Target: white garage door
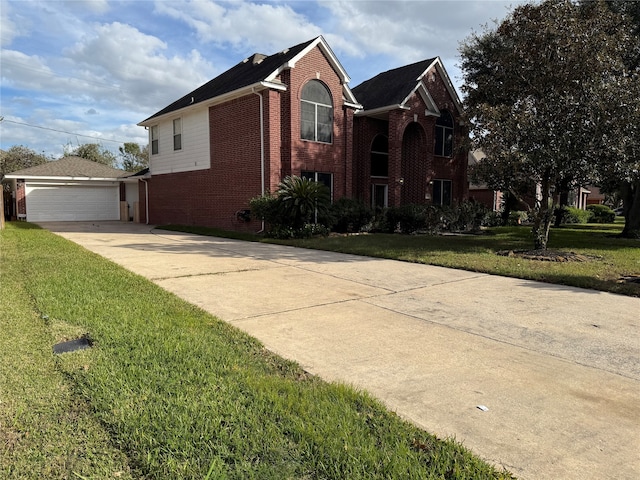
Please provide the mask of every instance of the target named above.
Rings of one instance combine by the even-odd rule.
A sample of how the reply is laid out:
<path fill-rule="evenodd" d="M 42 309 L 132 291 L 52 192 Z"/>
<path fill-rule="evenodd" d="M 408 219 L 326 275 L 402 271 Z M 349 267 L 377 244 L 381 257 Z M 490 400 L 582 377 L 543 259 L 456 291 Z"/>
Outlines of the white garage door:
<path fill-rule="evenodd" d="M 33 222 L 46 221 L 82 221 L 105 220 L 119 220 L 119 188 L 115 186 L 79 186 L 31 185 L 27 184 L 25 189 L 26 195 L 27 221 Z"/>

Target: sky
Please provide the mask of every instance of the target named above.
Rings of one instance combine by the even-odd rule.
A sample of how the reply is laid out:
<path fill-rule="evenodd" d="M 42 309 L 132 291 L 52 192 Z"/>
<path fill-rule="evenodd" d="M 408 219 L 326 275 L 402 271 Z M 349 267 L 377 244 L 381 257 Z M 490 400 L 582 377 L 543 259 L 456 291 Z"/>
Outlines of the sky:
<path fill-rule="evenodd" d="M 351 78 L 351 88 L 381 72 L 439 55 L 458 92 L 462 81 L 459 63 L 459 44 L 473 32 L 480 32 L 500 21 L 522 0 L 445 0 L 381 1 L 353 0 L 285 1 L 143 0 L 121 1 L 99 0 L 49 1 L 29 0 L 0 0 L 0 148 L 6 150 L 15 145 L 23 145 L 51 158 L 60 158 L 66 150 L 87 143 L 97 143 L 116 154 L 125 141 L 147 145 L 147 132 L 138 123 L 254 53 L 272 54 L 322 34 Z"/>

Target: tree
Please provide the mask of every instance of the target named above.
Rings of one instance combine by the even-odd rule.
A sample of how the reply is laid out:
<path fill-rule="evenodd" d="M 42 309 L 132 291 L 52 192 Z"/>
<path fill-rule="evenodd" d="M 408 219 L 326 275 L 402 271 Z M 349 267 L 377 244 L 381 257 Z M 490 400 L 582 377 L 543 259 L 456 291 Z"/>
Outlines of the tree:
<path fill-rule="evenodd" d="M 640 239 L 640 68 L 640 1 L 608 0 L 604 3 L 612 11 L 622 16 L 626 21 L 625 28 L 637 42 L 626 52 L 625 62 L 628 74 L 615 80 L 621 85 L 601 98 L 602 108 L 612 108 L 612 116 L 617 117 L 618 122 L 614 125 L 618 142 L 615 148 L 607 151 L 608 155 L 604 155 L 598 170 L 600 186 L 604 192 L 615 195 L 623 200 L 623 214 L 626 222 L 621 236 Z M 582 7 L 586 9 L 594 8 L 594 1 L 582 2 Z"/>
<path fill-rule="evenodd" d="M 65 156 L 76 156 L 99 163 L 106 165 L 110 167 L 114 168 L 116 164 L 116 156 L 110 151 L 96 143 L 86 144 L 78 145 L 75 149 L 71 149 L 69 145 L 65 146 L 64 151 Z"/>
<path fill-rule="evenodd" d="M 605 94 L 609 99 L 618 94 L 624 96 L 627 82 L 622 81 L 628 73 L 625 59 L 636 41 L 625 26 L 624 18 L 610 11 L 602 2 L 594 2 L 587 10 L 568 0 L 547 0 L 539 4 L 528 4 L 517 7 L 496 29 L 487 29 L 481 34 L 472 34 L 460 47 L 464 80 L 463 90 L 475 148 L 481 148 L 487 157 L 477 173 L 491 188 L 507 190 L 519 196 L 523 182 L 537 187 L 537 198 L 533 213 L 533 235 L 535 249 L 546 249 L 557 190 L 584 185 L 595 177 L 605 149 L 620 149 L 624 141 L 613 134 L 621 122 L 608 105 L 605 109 L 600 100 Z"/>
<path fill-rule="evenodd" d="M 40 154 L 29 148 L 21 145 L 11 146 L 7 151 L 0 153 L 0 179 L 4 178 L 5 175 L 13 172 L 45 163 L 51 160 L 43 154 Z"/>
<path fill-rule="evenodd" d="M 147 167 L 149 161 L 148 146 L 146 146 L 141 149 L 139 144 L 131 142 L 126 142 L 123 146 L 119 147 L 120 156 L 122 161 L 122 168 L 129 172 L 137 172 Z"/>

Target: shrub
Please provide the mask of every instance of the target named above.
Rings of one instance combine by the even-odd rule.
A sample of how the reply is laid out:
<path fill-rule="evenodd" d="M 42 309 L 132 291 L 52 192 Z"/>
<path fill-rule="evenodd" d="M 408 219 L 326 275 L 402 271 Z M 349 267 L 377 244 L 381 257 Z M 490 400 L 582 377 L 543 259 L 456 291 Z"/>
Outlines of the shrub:
<path fill-rule="evenodd" d="M 524 211 L 511 211 L 509 215 L 508 224 L 509 225 L 519 225 L 528 222 L 529 216 L 528 212 Z"/>
<path fill-rule="evenodd" d="M 443 217 L 447 220 L 444 229 L 455 232 L 467 232 L 479 230 L 482 225 L 485 218 L 490 211 L 487 207 L 480 203 L 473 201 L 464 201 L 452 207 L 442 207 Z"/>
<path fill-rule="evenodd" d="M 252 198 L 249 202 L 251 217 L 263 220 L 266 223 L 270 225 L 276 225 L 281 223 L 280 207 L 278 198 L 270 194 L 266 194 Z"/>
<path fill-rule="evenodd" d="M 587 205 L 587 211 L 591 212 L 591 216 L 588 222 L 597 223 L 614 223 L 616 215 L 614 211 L 609 207 L 605 205 Z"/>
<path fill-rule="evenodd" d="M 341 198 L 334 203 L 329 209 L 329 213 L 328 217 L 330 221 L 325 223 L 331 224 L 334 231 L 341 233 L 355 233 L 361 231 L 366 225 L 370 224 L 374 216 L 372 209 L 359 200 L 345 198 Z"/>
<path fill-rule="evenodd" d="M 280 206 L 283 217 L 283 224 L 291 225 L 295 229 L 299 229 L 306 223 L 312 223 L 316 214 L 321 215 L 326 212 L 330 203 L 330 192 L 324 184 L 296 176 L 287 176 L 279 185 L 277 196 L 280 202 Z"/>
<path fill-rule="evenodd" d="M 583 224 L 588 223 L 592 214 L 589 210 L 584 210 L 573 207 L 564 207 L 563 209 L 561 223 L 568 224 Z"/>

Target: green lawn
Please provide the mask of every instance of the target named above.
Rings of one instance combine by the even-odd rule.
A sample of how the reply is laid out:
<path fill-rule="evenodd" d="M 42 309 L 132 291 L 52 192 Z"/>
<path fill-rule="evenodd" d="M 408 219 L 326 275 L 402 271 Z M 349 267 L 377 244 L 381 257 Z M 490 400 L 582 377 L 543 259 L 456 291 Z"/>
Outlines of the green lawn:
<path fill-rule="evenodd" d="M 269 353 L 254 339 L 136 275 L 45 230 L 23 222 L 9 224 L 0 234 L 1 273 L 0 284 L 0 479 L 119 478 L 172 479 L 357 479 L 361 478 L 470 479 L 512 478 L 509 474 L 500 473 L 452 441 L 442 441 L 400 419 L 369 396 L 346 386 L 326 383 L 305 373 L 299 366 Z M 54 357 L 51 345 L 84 334 L 92 338 L 93 348 Z"/>
<path fill-rule="evenodd" d="M 321 237 L 301 240 L 280 241 L 266 239 L 262 240 L 308 248 L 407 261 L 441 266 L 606 291 L 632 296 L 640 296 L 640 283 L 621 281 L 622 277 L 640 275 L 640 240 L 619 238 L 615 236 L 622 231 L 623 223 L 601 225 L 597 224 L 575 225 L 552 229 L 548 249 L 579 253 L 588 256 L 591 260 L 587 262 L 545 262 L 497 255 L 496 252 L 504 250 L 524 250 L 533 248 L 530 226 L 492 228 L 479 235 L 444 235 L 440 236 L 418 235 L 376 234 Z M 228 236 L 226 232 L 198 227 L 171 226 L 164 228 L 208 235 Z M 260 237 L 243 234 L 240 239 L 260 241 Z"/>

